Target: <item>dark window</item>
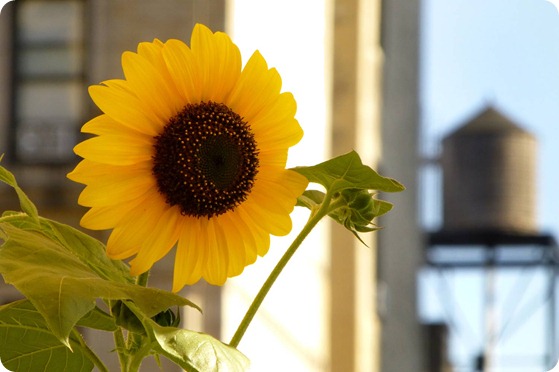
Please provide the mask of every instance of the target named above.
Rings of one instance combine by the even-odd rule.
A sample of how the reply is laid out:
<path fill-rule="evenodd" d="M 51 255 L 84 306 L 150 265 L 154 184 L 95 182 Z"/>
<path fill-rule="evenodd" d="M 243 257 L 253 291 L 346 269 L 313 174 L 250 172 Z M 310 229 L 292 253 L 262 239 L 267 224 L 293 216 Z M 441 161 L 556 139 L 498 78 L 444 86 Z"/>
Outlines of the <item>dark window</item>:
<path fill-rule="evenodd" d="M 13 89 L 12 152 L 16 161 L 23 163 L 43 163 L 47 164 L 66 163 L 73 159 L 72 149 L 77 140 L 78 129 L 82 122 L 85 102 L 84 65 L 84 14 L 85 2 L 77 0 L 17 0 L 15 4 L 14 20 L 13 57 L 14 74 Z"/>

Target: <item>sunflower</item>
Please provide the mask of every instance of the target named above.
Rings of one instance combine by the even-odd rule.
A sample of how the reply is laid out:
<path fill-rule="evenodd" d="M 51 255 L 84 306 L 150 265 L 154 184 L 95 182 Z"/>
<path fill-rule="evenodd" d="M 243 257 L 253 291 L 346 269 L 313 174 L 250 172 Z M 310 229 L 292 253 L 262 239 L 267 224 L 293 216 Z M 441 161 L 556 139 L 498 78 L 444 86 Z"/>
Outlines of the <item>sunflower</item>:
<path fill-rule="evenodd" d="M 212 31 L 199 23 L 193 29 L 190 47 L 178 40 L 145 42 L 139 44 L 137 53 L 125 52 L 121 58 L 125 79 L 109 80 L 89 88 L 91 98 L 103 113 L 83 125 L 82 132 L 96 135 L 75 146 L 74 152 L 84 158 L 68 176 L 72 180 L 86 185 L 79 198 L 78 203 L 90 208 L 81 220 L 81 226 L 95 230 L 113 229 L 107 243 L 107 255 L 113 259 L 130 259 L 131 275 L 144 273 L 176 246 L 173 286 L 174 292 L 203 278 L 211 284 L 222 285 L 228 277 L 239 275 L 245 267 L 268 252 L 271 234 L 279 236 L 289 233 L 292 226 L 290 215 L 298 198 L 309 182 L 296 172 L 285 169 L 288 149 L 302 139 L 303 131 L 295 118 L 296 104 L 291 93 L 281 93 L 281 78 L 275 69 L 271 69 L 257 50 L 242 68 L 239 49 L 226 34 Z"/>

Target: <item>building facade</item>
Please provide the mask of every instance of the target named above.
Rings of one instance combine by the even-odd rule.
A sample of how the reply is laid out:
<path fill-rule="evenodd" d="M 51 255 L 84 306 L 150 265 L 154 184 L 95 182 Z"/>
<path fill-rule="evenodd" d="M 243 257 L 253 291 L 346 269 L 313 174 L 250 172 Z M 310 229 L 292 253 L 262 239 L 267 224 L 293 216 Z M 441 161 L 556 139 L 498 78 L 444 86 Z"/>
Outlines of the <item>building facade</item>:
<path fill-rule="evenodd" d="M 11 170 L 44 216 L 77 226 L 85 210 L 76 204 L 80 188 L 64 176 L 78 161 L 71 148 L 82 139 L 79 129 L 83 123 L 99 113 L 87 95 L 87 86 L 112 78 L 122 78 L 120 59 L 123 51 L 136 49 L 138 42 L 174 38 L 188 41 L 195 22 L 204 23 L 215 31 L 226 30 L 240 47 L 244 61 L 258 47 L 271 66 L 277 67 L 284 81 L 284 89 L 292 91 L 298 102 L 298 118 L 306 134 L 304 139 L 290 154 L 291 165 L 310 165 L 357 148 L 365 162 L 382 173 L 402 181 L 409 189 L 400 195 L 384 196 L 396 204 L 393 212 L 379 223 L 386 228 L 365 238 L 371 249 L 361 246 L 348 232 L 326 221 L 311 235 L 275 287 L 239 347 L 253 362 L 254 370 L 335 371 L 425 371 L 423 335 L 415 307 L 415 280 L 421 244 L 417 227 L 415 189 L 418 119 L 417 80 L 419 1 L 399 0 L 256 1 L 252 0 L 17 0 L 6 5 L 0 15 L 0 111 L 0 153 L 6 154 L 2 164 Z M 286 239 L 273 240 L 270 253 L 222 288 L 201 283 L 181 292 L 205 310 L 203 317 L 187 310 L 183 316 L 186 327 L 209 333 L 227 342 L 252 298 L 293 234 Z M 150 285 L 169 289 L 172 275 L 172 256 L 155 264 Z M 93 347 L 103 351 L 116 369 L 116 360 L 110 352 L 110 342 L 97 335 L 89 336 Z M 0 188 L 0 210 L 17 208 L 14 196 L 5 188 Z M 0 286 L 0 302 L 10 302 L 18 296 L 10 286 Z M 294 213 L 294 231 L 306 220 L 305 210 Z M 143 367 L 147 371 L 157 368 L 152 360 Z M 106 232 L 92 232 L 97 238 L 106 239 Z M 164 371 L 173 371 L 173 366 L 164 364 Z"/>

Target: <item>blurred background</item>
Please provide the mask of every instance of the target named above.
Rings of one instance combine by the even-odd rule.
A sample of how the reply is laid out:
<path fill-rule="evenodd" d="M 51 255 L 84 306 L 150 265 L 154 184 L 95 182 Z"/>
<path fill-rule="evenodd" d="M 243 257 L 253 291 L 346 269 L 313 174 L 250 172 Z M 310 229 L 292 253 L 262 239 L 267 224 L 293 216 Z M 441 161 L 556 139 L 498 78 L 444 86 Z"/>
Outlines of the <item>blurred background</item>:
<path fill-rule="evenodd" d="M 254 371 L 360 371 L 394 372 L 547 371 L 556 364 L 559 347 L 557 335 L 557 246 L 559 199 L 555 197 L 559 178 L 556 163 L 559 156 L 559 10 L 545 0 L 18 0 L 7 3 L 0 15 L 0 152 L 5 154 L 2 164 L 11 170 L 44 216 L 77 226 L 85 210 L 75 204 L 81 188 L 64 177 L 78 161 L 71 148 L 83 138 L 78 129 L 85 122 L 99 113 L 87 95 L 87 86 L 123 76 L 119 61 L 124 50 L 136 50 L 138 42 L 178 38 L 187 42 L 195 22 L 228 32 L 241 50 L 245 62 L 257 48 L 283 78 L 283 90 L 293 92 L 298 103 L 298 117 L 306 137 L 290 151 L 289 166 L 308 165 L 357 149 L 366 164 L 404 183 L 408 190 L 396 195 L 381 195 L 395 204 L 394 210 L 378 222 L 384 229 L 364 237 L 370 248 L 360 245 L 349 232 L 325 221 L 306 241 L 274 287 L 238 348 L 251 359 Z M 204 316 L 186 309 L 182 317 L 187 328 L 203 331 L 228 342 L 260 286 L 308 216 L 304 210 L 294 212 L 294 232 L 288 237 L 273 239 L 270 253 L 221 288 L 200 283 L 182 292 L 204 309 Z M 155 265 L 149 284 L 170 290 L 173 254 Z M 89 341 L 117 371 L 111 336 L 89 333 Z M 0 187 L 0 210 L 19 208 L 10 189 Z M 17 292 L 3 283 L 0 287 L 0 304 L 18 299 Z M 143 371 L 158 371 L 154 360 L 145 362 Z M 162 370 L 174 372 L 177 368 L 164 362 Z M 105 232 L 89 232 L 103 240 Z"/>

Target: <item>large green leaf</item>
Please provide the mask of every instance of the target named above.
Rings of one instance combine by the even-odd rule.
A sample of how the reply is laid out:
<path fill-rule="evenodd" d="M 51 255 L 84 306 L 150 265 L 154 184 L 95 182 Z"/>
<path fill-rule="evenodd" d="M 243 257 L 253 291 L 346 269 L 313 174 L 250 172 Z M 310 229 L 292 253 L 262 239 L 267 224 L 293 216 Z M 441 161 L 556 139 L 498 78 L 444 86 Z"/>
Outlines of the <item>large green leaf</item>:
<path fill-rule="evenodd" d="M 154 323 L 151 325 L 151 332 L 152 336 L 155 341 L 154 350 L 158 352 L 186 370 L 194 372 L 240 372 L 248 370 L 250 362 L 247 357 L 235 348 L 227 345 L 209 335 L 188 330 L 171 327 L 162 327 Z"/>
<path fill-rule="evenodd" d="M 39 231 L 54 240 L 59 242 L 74 253 L 80 257 L 81 261 L 87 264 L 103 278 L 123 282 L 133 283 L 133 279 L 128 273 L 128 268 L 120 261 L 113 261 L 108 258 L 105 253 L 105 248 L 103 244 L 97 240 L 69 226 L 53 221 L 39 217 L 37 209 L 24 192 L 18 185 L 13 174 L 0 165 L 0 181 L 4 182 L 14 188 L 18 196 L 23 213 L 11 212 L 4 212 L 4 216 L 8 222 L 25 230 L 34 230 Z"/>
<path fill-rule="evenodd" d="M 43 317 L 28 300 L 23 300 L 0 307 L 0 357 L 3 365 L 11 371 L 24 372 L 58 372 L 62 371 L 83 372 L 90 372 L 93 368 L 93 363 L 89 360 L 83 347 L 73 334 L 69 338 L 68 342 L 72 347 L 72 351 L 60 342 L 48 328 Z"/>
<path fill-rule="evenodd" d="M 397 192 L 405 190 L 404 186 L 397 181 L 390 178 L 381 176 L 371 168 L 363 164 L 358 154 L 354 151 L 313 166 L 302 166 L 291 169 L 306 177 L 309 181 L 323 185 L 327 191 L 334 193 L 339 192 L 345 189 L 359 189 L 376 190 L 386 192 Z"/>
<path fill-rule="evenodd" d="M 30 219 L 25 213 L 19 213 L 7 212 L 3 218 L 0 218 L 0 222 L 5 222 L 26 231 L 36 231 L 62 246 L 77 257 L 93 271 L 97 273 L 102 278 L 119 282 L 128 283 L 134 283 L 134 279 L 130 276 L 128 267 L 121 261 L 110 260 L 106 254 L 104 244 L 92 237 L 70 226 L 51 220 L 39 217 L 37 225 L 36 220 Z"/>
<path fill-rule="evenodd" d="M 247 357 L 235 348 L 225 344 L 209 335 L 180 328 L 161 326 L 151 319 L 140 313 L 132 303 L 129 307 L 136 315 L 141 322 L 146 332 L 152 343 L 152 350 L 159 354 L 164 356 L 189 372 L 242 372 L 248 370 L 250 363 Z"/>
<path fill-rule="evenodd" d="M 74 236 L 67 233 L 71 228 L 56 229 L 61 235 L 61 239 L 53 239 L 49 235 L 37 230 L 30 221 L 26 222 L 22 215 L 4 217 L 0 219 L 0 237 L 6 241 L 0 248 L 0 270 L 6 282 L 13 285 L 30 300 L 38 311 L 43 315 L 50 330 L 62 342 L 69 346 L 68 336 L 76 323 L 93 309 L 97 298 L 115 300 L 131 299 L 146 316 L 150 317 L 173 306 L 196 306 L 185 298 L 159 289 L 142 287 L 122 280 L 118 281 L 105 278 L 103 273 L 113 273 L 114 267 L 108 261 L 98 260 L 96 269 L 92 269 L 89 262 L 84 261 L 90 253 L 84 251 L 90 248 L 89 244 L 67 246 L 66 242 L 73 242 Z M 51 226 L 61 226 L 50 220 Z"/>

